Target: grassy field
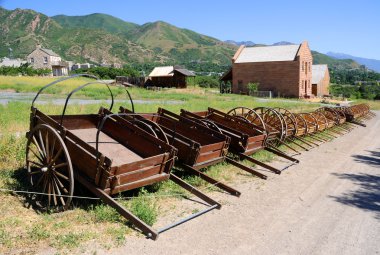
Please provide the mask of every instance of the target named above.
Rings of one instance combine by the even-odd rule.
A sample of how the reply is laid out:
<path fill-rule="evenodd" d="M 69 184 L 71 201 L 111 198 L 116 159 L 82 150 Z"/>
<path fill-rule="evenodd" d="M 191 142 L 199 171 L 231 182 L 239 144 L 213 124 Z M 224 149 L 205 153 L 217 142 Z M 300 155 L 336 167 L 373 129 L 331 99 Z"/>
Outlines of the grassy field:
<path fill-rule="evenodd" d="M 136 234 L 120 216 L 111 208 L 98 201 L 78 199 L 74 199 L 73 209 L 63 213 L 52 214 L 44 212 L 39 212 L 24 205 L 28 200 L 27 196 L 10 192 L 0 192 L 0 255 L 16 249 L 30 254 L 41 247 L 51 246 L 65 253 L 81 250 L 87 242 L 103 242 L 105 248 L 124 244 L 125 236 Z M 129 89 L 134 100 L 143 100 L 135 104 L 136 112 L 155 112 L 159 106 L 178 113 L 181 108 L 193 111 L 204 110 L 208 107 L 212 107 L 225 111 L 238 106 L 255 107 L 259 106 L 276 107 L 283 107 L 297 112 L 308 111 L 318 108 L 319 104 L 308 103 L 300 100 L 267 100 L 257 99 L 247 96 L 225 94 L 221 95 L 214 90 L 194 87 L 180 90 L 171 89 L 159 91 L 151 91 L 137 88 Z M 11 102 L 0 106 L 0 189 L 19 190 L 27 190 L 29 187 L 25 180 L 24 157 L 26 140 L 24 137 L 29 125 L 30 102 Z M 120 202 L 149 224 L 155 226 L 161 217 L 172 214 L 176 206 L 185 197 L 190 195 L 170 182 L 166 182 L 123 194 Z M 0 77 L 0 91 L 36 92 L 44 85 L 55 80 L 51 78 L 21 77 Z M 255 178 L 242 172 L 225 163 L 210 167 L 206 170 L 208 174 L 226 183 L 232 183 L 250 181 Z M 45 92 L 59 97 L 63 97 L 76 87 L 92 80 L 79 78 L 53 87 Z M 80 98 L 106 99 L 108 94 L 103 86 L 98 85 L 87 89 L 77 94 Z M 188 182 L 209 193 L 216 192 L 216 189 L 198 178 L 186 175 L 178 168 L 175 172 Z M 68 107 L 68 114 L 96 113 L 101 105 L 108 106 L 100 103 L 88 105 L 73 104 Z M 42 104 L 37 107 L 46 114 L 61 114 L 63 105 Z M 112 91 L 118 99 L 126 98 L 124 88 L 112 87 Z M 263 161 L 273 160 L 273 155 L 261 151 L 254 156 Z M 120 105 L 130 107 L 129 101 L 122 100 L 115 105 L 115 112 Z M 195 212 L 189 209 L 177 213 L 182 215 Z M 373 105 L 380 108 L 378 103 Z"/>

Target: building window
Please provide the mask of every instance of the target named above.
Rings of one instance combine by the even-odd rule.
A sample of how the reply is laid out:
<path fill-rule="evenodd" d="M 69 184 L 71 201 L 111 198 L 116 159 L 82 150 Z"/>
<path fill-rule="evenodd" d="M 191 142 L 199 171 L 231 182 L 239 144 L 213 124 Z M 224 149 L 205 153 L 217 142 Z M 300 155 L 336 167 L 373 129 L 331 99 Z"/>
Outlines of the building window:
<path fill-rule="evenodd" d="M 308 62 L 305 62 L 305 73 L 307 76 L 308 68 Z"/>
<path fill-rule="evenodd" d="M 309 62 L 309 72 L 311 72 L 311 66 L 312 66 L 311 62 Z"/>
<path fill-rule="evenodd" d="M 45 56 L 44 59 L 44 64 L 47 64 L 48 62 L 48 57 Z"/>
<path fill-rule="evenodd" d="M 304 81 L 301 81 L 302 89 L 304 89 Z"/>
<path fill-rule="evenodd" d="M 34 57 L 30 58 L 30 63 L 34 63 L 34 58 L 32 58 Z"/>
<path fill-rule="evenodd" d="M 238 88 L 239 92 L 242 92 L 244 89 L 243 85 L 243 81 L 242 80 L 238 80 Z"/>
<path fill-rule="evenodd" d="M 302 65 L 302 71 L 304 71 L 305 67 L 305 62 L 303 60 Z"/>

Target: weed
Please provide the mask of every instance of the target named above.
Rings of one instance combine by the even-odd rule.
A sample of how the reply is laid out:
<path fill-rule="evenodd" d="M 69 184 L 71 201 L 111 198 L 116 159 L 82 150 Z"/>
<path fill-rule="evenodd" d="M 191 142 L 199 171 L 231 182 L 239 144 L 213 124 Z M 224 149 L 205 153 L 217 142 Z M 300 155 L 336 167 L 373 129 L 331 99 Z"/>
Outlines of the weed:
<path fill-rule="evenodd" d="M 95 206 L 93 210 L 92 211 L 97 222 L 119 222 L 121 221 L 121 217 L 119 213 L 113 208 L 107 205 L 100 204 L 100 205 Z"/>
<path fill-rule="evenodd" d="M 120 246 L 124 244 L 125 242 L 125 236 L 128 234 L 129 230 L 128 228 L 124 226 L 119 226 L 121 227 L 111 227 L 107 229 L 107 232 L 110 236 L 111 234 L 112 239 L 113 239 L 117 246 Z"/>
<path fill-rule="evenodd" d="M 81 241 L 83 238 L 84 237 L 80 234 L 72 233 L 67 233 L 69 234 L 58 235 L 55 237 L 56 243 L 55 241 L 52 245 L 58 248 L 64 248 L 62 247 L 69 248 L 73 248 L 78 247 L 81 242 Z"/>
<path fill-rule="evenodd" d="M 33 240 L 41 241 L 42 240 L 49 238 L 51 234 L 48 231 L 44 226 L 40 224 L 37 224 L 33 226 L 28 232 L 29 237 Z"/>
<path fill-rule="evenodd" d="M 148 192 L 143 188 L 140 193 L 140 196 L 134 198 L 130 201 L 130 205 L 128 206 L 132 213 L 135 215 L 147 224 L 152 226 L 156 221 L 157 220 L 158 212 L 158 207 L 156 201 L 148 196 Z"/>

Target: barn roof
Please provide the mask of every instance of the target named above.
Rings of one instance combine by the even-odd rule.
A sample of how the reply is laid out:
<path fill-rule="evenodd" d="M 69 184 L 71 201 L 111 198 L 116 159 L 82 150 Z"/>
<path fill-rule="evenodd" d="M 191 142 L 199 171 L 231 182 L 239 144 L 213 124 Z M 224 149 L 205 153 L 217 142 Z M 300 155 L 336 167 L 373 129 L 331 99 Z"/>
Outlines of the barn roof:
<path fill-rule="evenodd" d="M 41 48 L 41 50 L 45 52 L 47 54 L 51 56 L 60 57 L 58 54 L 53 51 L 49 49 Z"/>
<path fill-rule="evenodd" d="M 151 73 L 150 72 L 149 77 L 170 77 L 174 76 L 174 71 L 176 71 L 186 76 L 195 76 L 194 73 L 193 73 L 186 69 L 180 68 L 176 69 L 178 68 L 173 66 L 163 66 L 161 67 L 155 67 Z"/>
<path fill-rule="evenodd" d="M 185 76 L 187 76 L 192 77 L 196 75 L 192 72 L 186 69 L 175 69 L 174 71 L 178 72 L 184 75 Z"/>
<path fill-rule="evenodd" d="M 325 64 L 321 64 L 323 65 L 312 65 L 312 84 L 316 84 L 320 82 L 324 77 L 327 70 L 328 70 L 328 66 Z"/>
<path fill-rule="evenodd" d="M 164 76 L 169 77 L 174 75 L 173 71 L 174 69 L 174 67 L 172 66 L 163 66 L 161 67 L 155 67 L 151 73 L 150 72 L 149 77 L 162 77 Z"/>
<path fill-rule="evenodd" d="M 244 47 L 234 63 L 240 63 L 263 62 L 286 61 L 292 61 L 296 58 L 298 51 L 300 47 L 300 43 L 296 45 L 286 45 L 274 46 L 252 47 Z"/>

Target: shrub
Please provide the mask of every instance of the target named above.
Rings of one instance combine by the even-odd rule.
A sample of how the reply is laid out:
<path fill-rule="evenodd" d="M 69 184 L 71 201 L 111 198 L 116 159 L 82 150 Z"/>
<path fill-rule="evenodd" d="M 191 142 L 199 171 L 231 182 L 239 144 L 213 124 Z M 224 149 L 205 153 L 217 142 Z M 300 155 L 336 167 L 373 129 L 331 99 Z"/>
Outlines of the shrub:
<path fill-rule="evenodd" d="M 248 90 L 249 90 L 249 94 L 251 94 L 258 91 L 259 85 L 259 83 L 258 83 L 251 82 L 247 84 Z"/>
<path fill-rule="evenodd" d="M 208 76 L 199 76 L 195 77 L 193 82 L 201 87 L 206 88 L 218 88 L 219 86 L 219 81 L 216 77 Z M 190 84 L 192 83 L 191 81 Z"/>

